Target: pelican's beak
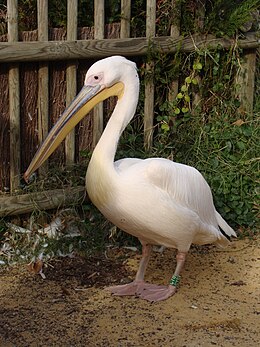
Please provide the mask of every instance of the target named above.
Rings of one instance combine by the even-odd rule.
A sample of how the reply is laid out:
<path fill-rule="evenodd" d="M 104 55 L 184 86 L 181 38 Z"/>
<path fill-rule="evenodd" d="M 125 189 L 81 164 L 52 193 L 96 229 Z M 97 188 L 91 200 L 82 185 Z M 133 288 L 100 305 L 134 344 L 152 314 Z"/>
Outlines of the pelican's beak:
<path fill-rule="evenodd" d="M 123 82 L 118 82 L 109 87 L 99 84 L 94 86 L 85 84 L 79 93 L 72 102 L 65 110 L 51 130 L 45 140 L 39 148 L 24 175 L 25 182 L 28 182 L 30 175 L 36 170 L 45 162 L 63 140 L 66 136 L 95 105 L 111 96 L 117 96 L 119 97 L 123 94 L 124 86 Z"/>

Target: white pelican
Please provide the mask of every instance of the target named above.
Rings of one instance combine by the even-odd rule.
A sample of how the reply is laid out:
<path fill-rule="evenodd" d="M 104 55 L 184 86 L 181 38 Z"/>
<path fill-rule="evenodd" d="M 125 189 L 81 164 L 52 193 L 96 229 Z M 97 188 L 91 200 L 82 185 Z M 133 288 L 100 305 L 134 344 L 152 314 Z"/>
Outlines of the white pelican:
<path fill-rule="evenodd" d="M 43 143 L 34 157 L 24 176 L 26 180 L 49 156 L 57 147 L 73 127 L 99 102 L 113 95 L 117 96 L 118 100 L 112 115 L 94 151 L 87 170 L 86 179 L 86 189 L 91 200 L 107 219 L 126 232 L 137 237 L 142 245 L 142 258 L 134 281 L 128 284 L 111 287 L 107 288 L 115 295 L 134 295 L 150 301 L 156 301 L 165 300 L 176 292 L 186 255 L 192 243 L 201 245 L 211 243 L 221 246 L 229 245 L 229 236 L 236 236 L 235 232 L 224 220 L 214 207 L 211 190 L 204 178 L 195 168 L 170 161 L 162 158 L 138 159 L 127 158 L 114 162 L 118 141 L 122 132 L 134 115 L 138 101 L 139 89 L 139 79 L 135 63 L 120 56 L 114 56 L 96 62 L 87 72 L 83 88 L 71 104 L 64 112 Z M 177 265 L 168 286 L 163 286 L 146 283 L 144 277 L 151 251 L 151 245 L 161 245 L 177 249 Z"/>

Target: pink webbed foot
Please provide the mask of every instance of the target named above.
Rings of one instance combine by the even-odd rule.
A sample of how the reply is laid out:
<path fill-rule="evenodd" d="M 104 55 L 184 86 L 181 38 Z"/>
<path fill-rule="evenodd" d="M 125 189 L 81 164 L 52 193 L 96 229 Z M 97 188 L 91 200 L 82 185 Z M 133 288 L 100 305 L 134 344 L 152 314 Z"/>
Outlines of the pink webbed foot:
<path fill-rule="evenodd" d="M 134 281 L 133 282 L 126 284 L 123 285 L 111 286 L 104 289 L 110 291 L 113 295 L 120 296 L 138 296 L 138 287 L 144 282 L 140 282 Z"/>
<path fill-rule="evenodd" d="M 139 297 L 150 302 L 156 302 L 168 299 L 171 296 L 176 293 L 176 287 L 171 285 L 167 286 L 163 286 L 152 284 L 147 283 L 143 281 L 138 282 L 134 281 L 128 284 L 126 284 L 104 288 L 109 291 L 116 296 L 134 296 Z"/>
<path fill-rule="evenodd" d="M 141 297 L 142 294 L 147 290 L 157 290 L 155 289 L 159 287 L 156 285 L 150 284 L 140 280 L 138 281 L 134 281 L 127 284 L 121 285 L 111 286 L 104 289 L 110 291 L 113 295 L 120 296 L 134 296 Z"/>
<path fill-rule="evenodd" d="M 176 293 L 177 289 L 175 286 L 170 285 L 166 286 L 154 285 L 148 285 L 150 286 L 146 286 L 142 292 L 138 295 L 139 297 L 146 300 L 150 302 L 157 302 L 162 301 L 167 299 Z"/>

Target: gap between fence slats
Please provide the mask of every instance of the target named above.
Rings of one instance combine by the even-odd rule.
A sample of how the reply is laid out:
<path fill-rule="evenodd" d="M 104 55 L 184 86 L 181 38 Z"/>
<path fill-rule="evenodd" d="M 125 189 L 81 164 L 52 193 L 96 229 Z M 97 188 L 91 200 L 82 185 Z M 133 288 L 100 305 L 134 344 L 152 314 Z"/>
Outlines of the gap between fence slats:
<path fill-rule="evenodd" d="M 20 99 L 19 76 L 19 68 L 17 64 L 11 64 L 9 68 L 9 101 L 10 123 L 10 190 L 12 194 L 19 188 L 20 182 L 21 159 L 20 154 L 21 149 L 20 146 Z M 18 4 L 17 0 L 7 0 L 8 16 L 8 42 L 14 42 L 18 41 Z"/>
<path fill-rule="evenodd" d="M 48 127 L 49 123 L 48 119 L 49 115 L 49 72 L 48 63 L 44 62 L 39 62 L 38 81 L 38 140 L 40 145 L 46 137 L 48 133 Z M 38 41 L 48 41 L 48 0 L 37 0 L 37 9 L 38 31 Z M 46 160 L 39 169 L 39 175 L 42 176 L 47 172 L 48 168 L 48 163 Z"/>
<path fill-rule="evenodd" d="M 104 0 L 95 0 L 94 3 L 94 39 L 103 39 L 104 37 L 105 15 L 104 10 Z M 96 106 L 95 107 L 93 111 L 93 138 L 92 147 L 94 148 L 96 145 L 102 133 L 103 129 L 103 101 Z"/>
<path fill-rule="evenodd" d="M 154 66 L 152 62 L 146 63 L 146 71 L 148 78 L 145 84 L 145 90 L 144 113 L 144 147 L 148 150 L 152 147 L 153 137 L 153 128 L 154 106 L 154 85 L 153 74 Z M 149 39 L 155 36 L 156 28 L 156 0 L 147 0 L 146 19 L 146 37 Z"/>
<path fill-rule="evenodd" d="M 77 91 L 77 65 L 73 62 L 68 62 L 66 70 L 66 106 L 68 106 L 76 95 Z M 77 39 L 77 24 L 78 0 L 71 0 L 67 2 L 67 40 L 72 41 Z M 65 156 L 67 165 L 71 165 L 75 163 L 75 129 L 73 129 L 67 136 L 65 140 Z"/>

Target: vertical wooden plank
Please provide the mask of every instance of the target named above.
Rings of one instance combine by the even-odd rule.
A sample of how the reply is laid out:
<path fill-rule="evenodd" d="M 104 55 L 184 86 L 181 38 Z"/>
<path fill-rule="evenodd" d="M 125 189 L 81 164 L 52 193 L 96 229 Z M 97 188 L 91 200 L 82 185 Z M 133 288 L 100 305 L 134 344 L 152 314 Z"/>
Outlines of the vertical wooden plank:
<path fill-rule="evenodd" d="M 172 0 L 172 7 L 174 14 L 175 12 L 174 19 L 174 24 L 173 22 L 171 26 L 171 30 L 170 34 L 173 39 L 178 39 L 178 38 L 180 34 L 180 19 L 181 15 L 180 2 L 177 0 Z M 173 81 L 172 81 L 170 90 L 168 96 L 168 100 L 171 102 L 176 99 L 176 97 L 178 93 L 179 83 L 178 79 L 177 79 Z"/>
<path fill-rule="evenodd" d="M 100 39 L 104 38 L 104 24 L 105 26 L 104 20 L 105 16 L 103 15 L 105 14 L 104 9 L 104 0 L 94 0 L 94 38 L 96 39 Z M 95 147 L 102 133 L 103 129 L 103 103 L 99 103 L 94 109 L 93 132 L 93 141 L 92 146 Z"/>
<path fill-rule="evenodd" d="M 194 17 L 195 23 L 195 27 L 197 28 L 198 32 L 202 32 L 203 30 L 205 19 L 205 14 L 206 0 L 200 0 L 200 2 L 198 2 L 196 6 L 197 6 L 195 14 L 195 19 Z M 202 83 L 202 80 L 200 75 L 196 75 L 197 85 L 197 91 L 193 92 L 192 99 L 192 111 L 195 112 L 197 107 L 200 105 L 201 100 L 200 87 Z"/>
<path fill-rule="evenodd" d="M 236 81 L 238 88 L 238 93 L 237 95 L 241 103 L 240 107 L 240 111 L 244 113 L 253 113 L 254 90 L 255 84 L 256 60 L 256 50 L 248 50 L 244 52 L 244 53 L 240 68 L 237 74 Z"/>
<path fill-rule="evenodd" d="M 77 26 L 78 4 L 78 0 L 68 0 L 67 3 L 67 40 L 72 41 L 77 40 Z M 66 72 L 66 106 L 68 106 L 76 95 L 77 91 L 77 65 L 74 63 L 68 62 Z M 65 140 L 65 150 L 66 164 L 71 165 L 75 163 L 75 129 L 73 129 L 67 136 Z"/>
<path fill-rule="evenodd" d="M 121 0 L 121 23 L 120 34 L 120 38 L 129 38 L 130 36 L 130 27 L 131 9 L 131 0 Z"/>
<path fill-rule="evenodd" d="M 11 193 L 15 192 L 19 188 L 20 180 L 20 170 L 21 166 L 20 147 L 20 103 L 19 72 L 19 68 L 17 64 L 10 64 L 9 69 L 9 99 L 10 121 L 10 189 Z M 8 26 L 8 42 L 14 42 L 18 41 L 18 0 L 7 0 Z"/>
<path fill-rule="evenodd" d="M 48 63 L 42 62 L 39 63 L 38 80 L 38 135 L 39 143 L 42 143 L 46 137 L 48 133 L 48 129 L 49 97 L 49 76 Z M 38 41 L 48 41 L 48 0 L 37 0 L 37 10 L 38 32 Z M 46 174 L 48 167 L 48 162 L 46 161 L 39 169 L 39 174 L 42 175 Z"/>
<path fill-rule="evenodd" d="M 147 150 L 151 149 L 153 140 L 153 128 L 154 106 L 154 82 L 152 77 L 147 80 L 145 86 L 145 90 L 144 113 L 144 145 Z M 146 25 L 146 38 L 150 38 L 155 36 L 156 28 L 156 0 L 147 0 Z M 153 75 L 153 63 L 147 63 L 146 66 L 147 73 Z"/>

